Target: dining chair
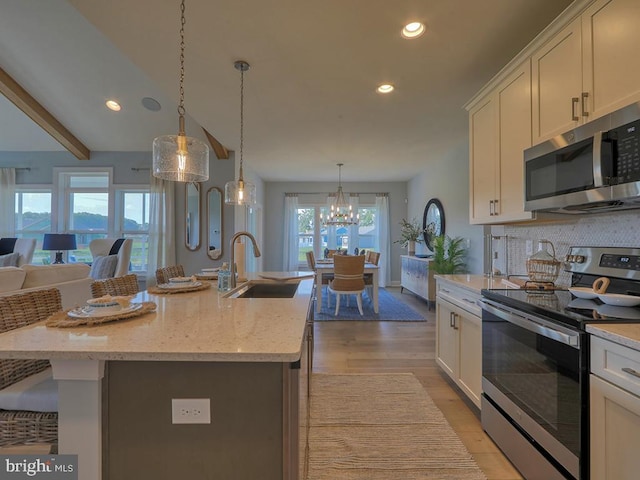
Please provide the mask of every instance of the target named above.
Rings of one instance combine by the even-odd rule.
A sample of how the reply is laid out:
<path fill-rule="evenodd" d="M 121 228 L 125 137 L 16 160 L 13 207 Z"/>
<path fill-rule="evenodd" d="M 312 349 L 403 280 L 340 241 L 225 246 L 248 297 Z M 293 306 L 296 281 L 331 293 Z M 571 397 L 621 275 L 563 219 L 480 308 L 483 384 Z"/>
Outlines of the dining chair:
<path fill-rule="evenodd" d="M 136 274 L 130 274 L 125 276 L 109 278 L 102 280 L 96 280 L 92 282 L 91 286 L 92 298 L 98 298 L 106 295 L 121 296 L 134 295 L 139 292 L 138 280 Z"/>
<path fill-rule="evenodd" d="M 360 315 L 363 316 L 362 301 L 362 293 L 365 289 L 364 278 L 364 268 L 365 258 L 362 256 L 348 256 L 336 255 L 334 258 L 334 279 L 328 284 L 328 291 L 335 294 L 336 298 L 336 307 L 334 315 L 337 316 L 339 312 L 341 295 L 356 295 L 357 304 Z"/>
<path fill-rule="evenodd" d="M 316 271 L 315 256 L 314 251 L 307 251 L 306 256 L 307 264 L 309 269 L 314 272 L 314 281 L 317 288 L 324 288 L 324 286 L 328 286 L 331 280 L 333 280 L 334 276 L 333 274 L 321 274 L 321 277 L 318 282 L 318 275 Z"/>
<path fill-rule="evenodd" d="M 58 434 L 58 411 L 38 411 L 30 410 L 28 404 L 15 409 L 0 409 L 0 447 L 16 445 L 43 443 L 56 443 Z M 58 289 L 52 288 L 5 296 L 0 297 L 0 333 L 23 327 L 41 321 L 62 310 L 61 295 Z M 50 368 L 49 360 L 0 359 L 0 391 L 27 378 Z M 38 384 L 38 392 L 46 397 L 57 396 L 57 383 L 49 379 Z M 29 400 L 25 398 L 21 402 Z"/>
<path fill-rule="evenodd" d="M 170 278 L 177 277 L 185 276 L 184 267 L 181 265 L 173 265 L 171 266 L 163 267 L 156 269 L 156 281 L 158 285 L 168 283 Z"/>
<path fill-rule="evenodd" d="M 365 287 L 370 303 L 372 300 L 373 278 L 373 273 L 365 273 L 364 276 Z M 380 252 L 371 251 L 367 251 L 365 257 L 365 262 L 373 264 L 378 266 L 380 257 Z"/>

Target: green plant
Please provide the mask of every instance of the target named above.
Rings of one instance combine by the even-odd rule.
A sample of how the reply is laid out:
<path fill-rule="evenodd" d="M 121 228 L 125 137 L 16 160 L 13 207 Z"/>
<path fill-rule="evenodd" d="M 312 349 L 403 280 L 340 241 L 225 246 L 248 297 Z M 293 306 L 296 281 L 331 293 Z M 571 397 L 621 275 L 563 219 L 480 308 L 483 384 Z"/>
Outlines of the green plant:
<path fill-rule="evenodd" d="M 414 217 L 411 222 L 410 222 L 403 218 L 399 223 L 401 226 L 401 239 L 394 242 L 395 243 L 400 243 L 402 247 L 406 247 L 411 240 L 420 244 L 423 240 L 424 229 Z"/>
<path fill-rule="evenodd" d="M 463 245 L 464 239 L 460 237 L 453 238 L 443 235 L 434 237 L 432 242 L 434 254 L 430 267 L 436 274 L 446 274 L 461 273 L 466 267 L 465 259 L 466 253 L 466 249 Z"/>

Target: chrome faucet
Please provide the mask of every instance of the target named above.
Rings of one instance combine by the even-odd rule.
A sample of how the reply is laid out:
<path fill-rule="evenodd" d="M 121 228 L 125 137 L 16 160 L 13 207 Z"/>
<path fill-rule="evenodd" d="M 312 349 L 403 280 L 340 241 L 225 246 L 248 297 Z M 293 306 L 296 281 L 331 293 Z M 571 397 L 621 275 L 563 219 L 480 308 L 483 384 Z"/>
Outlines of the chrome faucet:
<path fill-rule="evenodd" d="M 241 231 L 234 234 L 231 239 L 230 244 L 230 288 L 232 289 L 236 287 L 236 274 L 235 255 L 235 251 L 234 246 L 236 241 L 239 237 L 244 236 L 248 237 L 251 241 L 253 245 L 254 257 L 260 257 L 261 253 L 254 237 L 252 234 L 246 231 Z"/>

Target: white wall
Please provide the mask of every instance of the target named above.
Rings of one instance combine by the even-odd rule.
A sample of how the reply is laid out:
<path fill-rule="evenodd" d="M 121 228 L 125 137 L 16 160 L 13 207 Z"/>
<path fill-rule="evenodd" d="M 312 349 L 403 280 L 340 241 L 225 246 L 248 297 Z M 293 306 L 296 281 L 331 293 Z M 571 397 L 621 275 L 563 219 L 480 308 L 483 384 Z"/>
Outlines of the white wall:
<path fill-rule="evenodd" d="M 282 270 L 283 264 L 284 197 L 285 193 L 294 193 L 335 192 L 338 184 L 327 182 L 265 182 L 265 206 L 264 210 L 265 230 L 265 239 L 258 239 L 264 255 L 264 270 Z M 399 222 L 407 216 L 407 184 L 403 182 L 377 183 L 343 183 L 342 184 L 345 195 L 352 193 L 389 193 L 390 218 L 391 238 L 392 242 L 399 238 Z M 400 278 L 400 255 L 407 253 L 399 244 L 391 243 L 391 278 L 392 284 L 399 284 Z"/>
<path fill-rule="evenodd" d="M 466 135 L 437 158 L 425 157 L 425 171 L 408 182 L 408 214 L 410 218 L 415 217 L 422 222 L 424 209 L 430 198 L 438 198 L 443 205 L 445 217 L 445 234 L 451 237 L 461 237 L 469 240 L 469 248 L 467 258 L 467 273 L 483 274 L 484 226 L 469 225 L 469 164 L 468 139 Z M 416 248 L 417 253 L 431 253 L 423 243 Z"/>

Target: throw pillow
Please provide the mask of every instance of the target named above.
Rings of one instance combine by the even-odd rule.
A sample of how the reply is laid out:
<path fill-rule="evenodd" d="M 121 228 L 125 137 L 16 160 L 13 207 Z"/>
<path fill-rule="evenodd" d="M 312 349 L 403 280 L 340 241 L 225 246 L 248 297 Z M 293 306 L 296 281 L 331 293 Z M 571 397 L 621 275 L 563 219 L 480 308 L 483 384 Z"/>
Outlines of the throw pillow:
<path fill-rule="evenodd" d="M 118 260 L 117 255 L 109 255 L 107 256 L 98 256 L 93 260 L 90 272 L 90 277 L 95 280 L 109 278 L 113 277 L 114 275 Z"/>
<path fill-rule="evenodd" d="M 3 255 L 0 255 L 0 267 L 13 266 L 18 266 L 19 253 L 18 252 L 14 252 L 12 253 L 7 254 Z"/>

